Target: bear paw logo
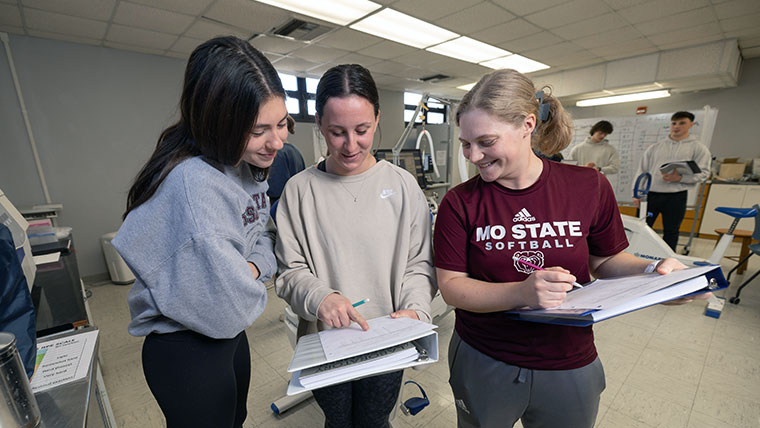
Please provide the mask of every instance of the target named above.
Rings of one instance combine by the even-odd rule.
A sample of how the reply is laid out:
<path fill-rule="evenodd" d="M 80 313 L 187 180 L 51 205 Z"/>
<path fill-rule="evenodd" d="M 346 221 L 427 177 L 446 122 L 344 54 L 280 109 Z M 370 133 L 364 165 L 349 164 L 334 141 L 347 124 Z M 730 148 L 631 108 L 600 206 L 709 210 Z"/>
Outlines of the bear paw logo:
<path fill-rule="evenodd" d="M 514 254 L 514 257 L 518 258 L 543 269 L 544 265 L 544 256 L 542 252 L 538 251 L 519 251 Z M 529 274 L 536 270 L 532 267 L 514 260 L 513 261 L 513 265 L 517 271 L 525 274 Z"/>

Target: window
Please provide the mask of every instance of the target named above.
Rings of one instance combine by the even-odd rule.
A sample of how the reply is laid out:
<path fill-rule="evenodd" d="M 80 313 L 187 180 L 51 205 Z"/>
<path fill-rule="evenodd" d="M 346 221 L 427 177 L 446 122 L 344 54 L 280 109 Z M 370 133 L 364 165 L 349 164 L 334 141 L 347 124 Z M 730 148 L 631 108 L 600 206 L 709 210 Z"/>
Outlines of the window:
<path fill-rule="evenodd" d="M 286 105 L 288 113 L 297 121 L 302 122 L 314 122 L 314 117 L 316 109 L 316 90 L 319 79 L 298 77 L 290 74 L 278 73 L 286 93 Z"/>
<path fill-rule="evenodd" d="M 446 106 L 435 98 L 429 97 L 427 103 L 428 111 L 422 110 L 415 120 L 415 125 L 423 122 L 419 117 L 424 114 L 425 118 L 424 121 L 427 124 L 441 124 L 446 122 Z M 404 92 L 404 103 L 405 107 L 404 114 L 404 121 L 407 125 L 411 119 L 418 104 L 422 98 L 422 94 L 408 92 Z"/>

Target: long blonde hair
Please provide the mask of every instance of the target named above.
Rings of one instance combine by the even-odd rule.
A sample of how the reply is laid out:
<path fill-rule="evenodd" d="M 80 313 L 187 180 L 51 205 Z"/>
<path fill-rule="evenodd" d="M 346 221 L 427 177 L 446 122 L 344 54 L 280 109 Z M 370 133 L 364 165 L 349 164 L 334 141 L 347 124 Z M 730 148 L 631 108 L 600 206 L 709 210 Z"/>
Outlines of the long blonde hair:
<path fill-rule="evenodd" d="M 539 101 L 537 97 L 537 91 L 532 81 L 521 73 L 511 69 L 500 69 L 485 75 L 479 81 L 462 99 L 456 113 L 456 121 L 459 126 L 460 117 L 465 113 L 473 109 L 480 109 L 514 126 L 520 125 L 528 115 L 533 114 L 537 117 L 536 130 L 531 138 L 531 145 L 542 153 L 550 156 L 559 152 L 568 146 L 572 138 L 573 128 L 570 116 L 564 109 L 558 99 L 551 95 L 551 88 L 546 86 L 541 89 L 545 94 L 543 98 L 543 103 L 549 105 L 549 114 L 545 120 L 539 120 Z"/>

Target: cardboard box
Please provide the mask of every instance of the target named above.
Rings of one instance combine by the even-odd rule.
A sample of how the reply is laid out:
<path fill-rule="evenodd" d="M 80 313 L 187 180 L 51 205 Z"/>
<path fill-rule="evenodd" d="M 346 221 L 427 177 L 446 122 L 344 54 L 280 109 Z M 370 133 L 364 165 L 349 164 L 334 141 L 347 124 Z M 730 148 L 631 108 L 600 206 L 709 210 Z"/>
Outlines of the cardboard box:
<path fill-rule="evenodd" d="M 744 174 L 746 167 L 746 163 L 723 163 L 720 167 L 718 175 L 719 178 L 729 180 L 736 180 L 742 178 Z"/>

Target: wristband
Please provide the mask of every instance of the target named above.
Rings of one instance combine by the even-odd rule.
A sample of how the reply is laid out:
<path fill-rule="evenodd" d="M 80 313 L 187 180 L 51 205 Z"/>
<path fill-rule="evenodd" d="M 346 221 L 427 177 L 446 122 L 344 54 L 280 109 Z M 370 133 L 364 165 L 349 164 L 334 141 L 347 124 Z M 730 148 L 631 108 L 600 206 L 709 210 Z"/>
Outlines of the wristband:
<path fill-rule="evenodd" d="M 650 273 L 654 272 L 661 261 L 653 261 L 647 265 L 644 271 L 644 273 Z"/>

